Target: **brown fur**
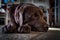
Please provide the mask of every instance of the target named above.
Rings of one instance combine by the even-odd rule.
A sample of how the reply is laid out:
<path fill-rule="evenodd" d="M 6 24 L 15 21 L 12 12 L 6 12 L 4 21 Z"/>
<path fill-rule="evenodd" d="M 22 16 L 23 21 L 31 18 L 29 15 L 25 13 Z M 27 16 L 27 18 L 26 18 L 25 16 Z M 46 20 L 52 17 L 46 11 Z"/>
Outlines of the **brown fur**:
<path fill-rule="evenodd" d="M 12 6 L 10 12 L 10 16 L 11 20 L 10 20 L 13 24 L 13 26 L 7 29 L 9 29 L 9 32 L 14 32 L 12 31 L 16 32 L 18 31 L 14 31 L 19 28 L 20 28 L 20 33 L 21 32 L 30 32 L 32 30 L 41 32 L 39 31 L 47 31 L 48 27 L 46 22 L 44 18 L 43 11 L 39 8 L 34 5 L 30 4 L 22 4 L 24 5 L 20 6 L 19 10 L 18 8 L 19 12 L 17 14 L 20 12 L 23 14 L 23 18 L 25 18 L 22 26 L 20 27 L 19 22 L 18 25 L 15 21 L 14 16 L 14 11 L 13 10 L 17 9 L 16 8 L 16 5 L 12 5 Z M 12 13 L 11 10 L 13 11 Z M 24 25 L 27 24 L 29 25 Z M 24 7 L 25 6 L 27 7 Z M 27 15 L 26 16 L 26 14 L 27 14 Z M 18 15 L 18 17 L 19 17 L 19 16 Z M 27 16 L 28 16 L 28 17 L 27 18 Z M 23 30 L 24 31 L 22 31 L 22 30 Z"/>

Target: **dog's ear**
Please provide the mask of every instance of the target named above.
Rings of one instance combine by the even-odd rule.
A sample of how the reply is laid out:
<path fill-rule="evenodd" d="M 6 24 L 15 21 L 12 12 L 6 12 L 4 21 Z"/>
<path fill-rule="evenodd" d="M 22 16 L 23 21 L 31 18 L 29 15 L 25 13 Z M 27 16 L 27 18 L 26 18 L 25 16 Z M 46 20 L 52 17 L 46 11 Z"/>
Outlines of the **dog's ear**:
<path fill-rule="evenodd" d="M 12 4 L 9 9 L 9 14 L 10 18 L 14 19 L 13 18 L 15 9 L 16 9 L 16 5 L 14 4 Z"/>

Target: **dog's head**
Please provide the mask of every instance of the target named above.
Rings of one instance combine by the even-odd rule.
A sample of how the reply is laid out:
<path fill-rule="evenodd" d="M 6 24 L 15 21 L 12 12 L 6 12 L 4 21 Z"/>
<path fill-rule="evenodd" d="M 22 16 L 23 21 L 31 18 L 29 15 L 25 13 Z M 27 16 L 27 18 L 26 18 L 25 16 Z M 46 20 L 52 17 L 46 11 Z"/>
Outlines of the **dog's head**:
<path fill-rule="evenodd" d="M 26 7 L 23 13 L 24 17 L 23 15 L 24 20 L 24 24 L 27 23 L 32 27 L 30 28 L 32 28 L 36 30 L 37 29 L 38 31 L 44 30 L 42 31 L 47 31 L 48 27 L 46 20 L 44 18 L 44 14 L 42 10 L 42 9 L 39 8 L 35 6 L 29 6 L 27 7 Z M 40 29 L 41 27 L 41 30 Z M 36 28 L 36 29 L 35 29 L 35 28 Z"/>

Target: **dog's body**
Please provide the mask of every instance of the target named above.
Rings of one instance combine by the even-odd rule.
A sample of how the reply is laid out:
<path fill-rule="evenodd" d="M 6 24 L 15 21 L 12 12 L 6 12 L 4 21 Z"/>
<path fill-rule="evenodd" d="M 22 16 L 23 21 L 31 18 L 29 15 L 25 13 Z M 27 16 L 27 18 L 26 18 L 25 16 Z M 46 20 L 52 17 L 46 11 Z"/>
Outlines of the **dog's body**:
<path fill-rule="evenodd" d="M 14 32 L 12 31 L 17 32 L 25 32 L 36 31 L 47 31 L 48 27 L 46 22 L 44 18 L 43 11 L 39 8 L 32 4 L 27 3 L 29 4 L 25 3 L 27 4 L 21 3 L 20 5 L 16 6 L 17 5 L 12 5 L 11 9 L 10 10 L 10 16 L 11 20 L 9 21 L 11 21 L 13 25 L 8 29 L 8 32 Z M 9 25 L 9 24 L 8 23 L 8 25 Z M 26 26 L 26 24 L 27 24 L 27 25 Z M 19 28 L 19 31 L 18 30 Z M 15 31 L 16 30 L 18 31 Z M 28 30 L 29 31 L 27 31 L 27 30 Z"/>

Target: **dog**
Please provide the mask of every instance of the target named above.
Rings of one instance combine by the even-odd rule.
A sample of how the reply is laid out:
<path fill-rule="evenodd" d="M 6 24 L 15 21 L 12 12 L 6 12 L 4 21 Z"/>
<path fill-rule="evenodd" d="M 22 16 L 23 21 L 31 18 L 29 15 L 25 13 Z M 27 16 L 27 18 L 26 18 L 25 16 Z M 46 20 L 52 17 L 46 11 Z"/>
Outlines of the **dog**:
<path fill-rule="evenodd" d="M 10 28 L 6 28 L 10 30 L 7 32 L 12 32 L 16 33 L 14 32 L 25 33 L 30 33 L 32 31 L 36 31 L 40 32 L 43 31 L 43 32 L 48 30 L 48 26 L 46 20 L 45 22 L 43 11 L 38 7 L 32 4 L 28 3 L 23 3 L 16 5 L 14 4 L 12 5 L 9 12 L 11 13 L 9 13 L 10 17 L 10 21 L 13 25 L 10 24 L 11 26 Z M 27 24 L 27 25 L 26 26 L 26 24 Z M 8 25 L 9 25 L 9 24 L 8 24 Z"/>

